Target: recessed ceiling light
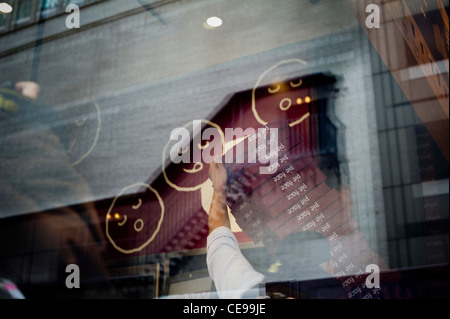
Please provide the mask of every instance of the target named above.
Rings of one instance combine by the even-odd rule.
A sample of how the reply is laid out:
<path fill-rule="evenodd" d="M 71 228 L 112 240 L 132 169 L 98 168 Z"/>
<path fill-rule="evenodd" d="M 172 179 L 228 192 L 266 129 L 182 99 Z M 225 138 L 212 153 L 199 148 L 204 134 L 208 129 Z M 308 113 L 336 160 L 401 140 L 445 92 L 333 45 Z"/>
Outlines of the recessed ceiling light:
<path fill-rule="evenodd" d="M 3 2 L 1 3 L 0 4 L 0 12 L 4 13 L 8 13 L 12 12 L 12 6 L 7 3 Z"/>
<path fill-rule="evenodd" d="M 223 24 L 223 22 L 221 18 L 214 16 L 210 17 L 209 17 L 204 24 L 205 27 L 211 29 L 219 27 Z"/>

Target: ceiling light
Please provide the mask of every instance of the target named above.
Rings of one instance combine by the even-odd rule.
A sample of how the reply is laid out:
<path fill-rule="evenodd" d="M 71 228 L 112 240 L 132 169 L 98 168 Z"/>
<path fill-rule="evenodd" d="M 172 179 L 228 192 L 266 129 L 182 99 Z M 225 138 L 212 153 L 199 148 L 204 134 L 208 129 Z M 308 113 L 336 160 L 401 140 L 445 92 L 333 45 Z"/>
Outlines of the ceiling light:
<path fill-rule="evenodd" d="M 12 12 L 12 6 L 7 3 L 3 2 L 1 3 L 0 4 L 0 12 L 4 13 L 8 13 Z"/>
<path fill-rule="evenodd" d="M 210 17 L 209 17 L 204 24 L 205 28 L 211 29 L 219 27 L 223 24 L 223 22 L 221 18 L 214 16 Z"/>

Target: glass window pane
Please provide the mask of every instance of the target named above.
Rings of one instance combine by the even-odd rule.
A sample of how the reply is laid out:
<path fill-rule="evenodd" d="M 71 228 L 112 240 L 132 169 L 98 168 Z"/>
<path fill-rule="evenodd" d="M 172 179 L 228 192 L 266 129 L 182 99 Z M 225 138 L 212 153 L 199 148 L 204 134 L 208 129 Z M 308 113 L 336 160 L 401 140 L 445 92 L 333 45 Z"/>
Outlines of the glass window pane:
<path fill-rule="evenodd" d="M 23 0 L 13 5 L 17 28 L 0 34 L 0 204 L 0 278 L 14 282 L 29 298 L 61 296 L 68 297 L 181 298 L 248 297 L 342 299 L 412 299 L 448 297 L 448 225 L 449 213 L 448 124 L 448 1 L 382 1 L 372 4 L 357 0 L 310 1 L 208 0 L 172 1 L 87 1 L 47 0 L 37 3 Z M 77 281 L 66 282 L 67 274 L 58 270 L 72 263 L 81 269 L 81 290 L 64 289 Z M 39 23 L 30 23 L 32 14 L 45 16 Z M 64 12 L 69 3 L 77 5 L 79 10 Z M 7 21 L 4 14 L 0 15 L 0 26 Z M 212 162 L 218 155 L 222 165 Z"/>
<path fill-rule="evenodd" d="M 22 24 L 30 21 L 31 16 L 32 12 L 32 7 L 33 5 L 31 0 L 23 0 L 19 2 L 19 4 L 18 9 L 16 17 L 16 24 Z"/>

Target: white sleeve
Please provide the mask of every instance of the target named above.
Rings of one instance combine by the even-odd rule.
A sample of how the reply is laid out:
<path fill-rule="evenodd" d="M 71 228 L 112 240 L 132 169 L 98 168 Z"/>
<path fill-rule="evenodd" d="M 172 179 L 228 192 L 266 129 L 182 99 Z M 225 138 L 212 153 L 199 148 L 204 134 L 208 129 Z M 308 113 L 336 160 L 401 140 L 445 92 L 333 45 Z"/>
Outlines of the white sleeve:
<path fill-rule="evenodd" d="M 209 273 L 216 286 L 216 289 L 220 298 L 235 299 L 242 298 L 243 293 L 262 282 L 265 278 L 262 274 L 256 271 L 242 254 L 239 248 L 236 238 L 232 232 L 228 227 L 223 226 L 215 229 L 207 238 L 207 265 Z"/>

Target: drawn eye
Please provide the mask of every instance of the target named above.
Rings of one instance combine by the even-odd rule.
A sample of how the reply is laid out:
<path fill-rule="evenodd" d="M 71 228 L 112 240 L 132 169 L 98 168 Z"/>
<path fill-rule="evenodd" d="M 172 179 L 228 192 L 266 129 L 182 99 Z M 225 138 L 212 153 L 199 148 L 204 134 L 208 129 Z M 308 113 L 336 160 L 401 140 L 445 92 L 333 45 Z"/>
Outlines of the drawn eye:
<path fill-rule="evenodd" d="M 302 85 L 302 79 L 301 79 L 296 83 L 295 83 L 291 81 L 290 84 L 291 87 L 294 88 L 298 87 Z"/>
<path fill-rule="evenodd" d="M 127 215 L 124 215 L 123 218 L 124 219 L 120 222 L 118 222 L 118 226 L 120 226 L 120 227 L 124 225 L 126 223 L 127 219 Z"/>
<path fill-rule="evenodd" d="M 76 126 L 80 126 L 84 125 L 86 121 L 86 117 L 82 117 L 84 118 L 80 121 L 78 120 L 75 121 Z"/>
<path fill-rule="evenodd" d="M 115 214 L 114 212 L 114 218 L 118 223 L 119 226 L 123 226 L 126 223 L 127 219 L 127 215 L 125 215 L 121 216 L 117 211 Z M 107 214 L 107 216 L 108 220 L 112 219 L 112 218 L 111 214 Z M 122 221 L 119 220 L 123 219 L 122 220 Z"/>
<path fill-rule="evenodd" d="M 208 147 L 210 143 L 209 141 L 206 141 L 205 145 L 202 146 L 200 142 L 198 145 L 198 148 L 202 150 Z"/>
<path fill-rule="evenodd" d="M 278 92 L 280 89 L 280 85 L 278 85 L 274 88 L 270 88 L 269 86 L 268 91 L 268 92 L 272 94 Z"/>
<path fill-rule="evenodd" d="M 137 204 L 132 206 L 133 209 L 136 210 L 140 208 L 142 204 L 142 201 L 139 197 L 138 202 Z"/>
<path fill-rule="evenodd" d="M 181 147 L 178 151 L 178 155 L 181 156 L 189 150 L 189 146 L 186 146 L 183 150 Z"/>

